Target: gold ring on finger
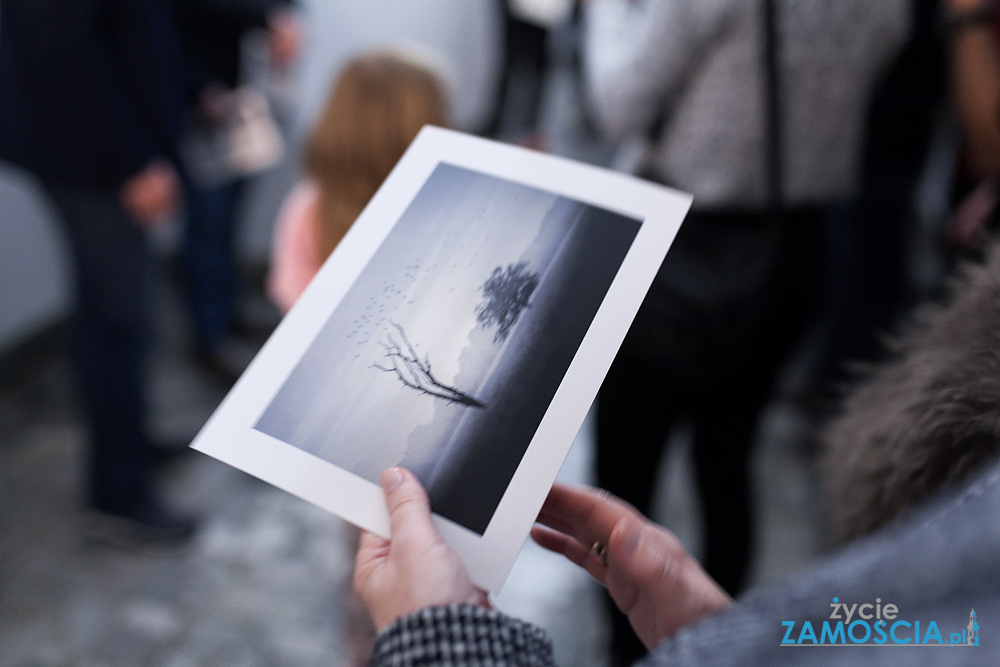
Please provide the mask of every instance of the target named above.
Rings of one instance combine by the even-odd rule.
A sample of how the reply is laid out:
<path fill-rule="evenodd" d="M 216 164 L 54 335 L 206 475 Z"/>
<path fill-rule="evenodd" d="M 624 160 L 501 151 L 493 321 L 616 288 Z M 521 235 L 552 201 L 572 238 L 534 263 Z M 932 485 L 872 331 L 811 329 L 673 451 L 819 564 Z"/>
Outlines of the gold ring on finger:
<path fill-rule="evenodd" d="M 590 551 L 598 558 L 602 565 L 607 566 L 608 562 L 607 557 L 607 546 L 599 541 L 595 541 L 591 547 Z"/>

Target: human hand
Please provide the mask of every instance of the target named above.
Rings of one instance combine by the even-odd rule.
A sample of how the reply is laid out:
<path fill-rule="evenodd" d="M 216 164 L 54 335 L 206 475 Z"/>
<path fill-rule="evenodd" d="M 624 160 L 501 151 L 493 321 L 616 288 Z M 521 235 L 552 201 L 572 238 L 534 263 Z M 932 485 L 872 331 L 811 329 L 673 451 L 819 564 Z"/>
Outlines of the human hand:
<path fill-rule="evenodd" d="M 427 494 L 412 473 L 402 468 L 391 468 L 382 474 L 381 479 L 390 515 L 391 539 L 387 540 L 366 531 L 362 532 L 355 562 L 354 589 L 365 605 L 379 632 L 398 618 L 426 607 L 462 603 L 490 607 L 486 592 L 474 585 L 458 556 L 441 538 L 433 524 Z"/>
<path fill-rule="evenodd" d="M 268 46 L 272 64 L 280 70 L 287 70 L 296 59 L 301 47 L 301 29 L 299 21 L 294 11 L 286 8 L 280 8 L 271 13 L 267 21 L 268 33 Z"/>
<path fill-rule="evenodd" d="M 172 215 L 180 198 L 180 183 L 175 168 L 167 161 L 160 158 L 154 158 L 143 169 L 126 180 L 120 188 L 120 200 L 127 213 L 132 217 L 139 226 L 149 228 L 158 225 Z"/>
<path fill-rule="evenodd" d="M 531 535 L 538 544 L 547 549 L 563 555 L 586 570 L 606 587 L 619 608 L 628 615 L 634 629 L 647 648 L 651 649 L 681 628 L 731 604 L 731 599 L 685 550 L 677 538 L 669 531 L 645 519 L 640 513 L 623 501 L 603 491 L 556 484 L 548 495 Z"/>

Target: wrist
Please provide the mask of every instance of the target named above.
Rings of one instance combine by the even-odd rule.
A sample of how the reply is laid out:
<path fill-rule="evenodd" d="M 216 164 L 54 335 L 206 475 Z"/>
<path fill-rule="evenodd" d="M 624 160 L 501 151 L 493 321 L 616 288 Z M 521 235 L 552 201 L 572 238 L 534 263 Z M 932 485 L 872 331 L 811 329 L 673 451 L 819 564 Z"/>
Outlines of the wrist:
<path fill-rule="evenodd" d="M 526 622 L 474 605 L 463 603 L 425 608 L 398 619 L 394 623 L 380 631 L 376 638 L 371 661 L 372 666 L 428 664 L 432 660 L 441 659 L 458 666 L 488 664 L 527 664 L 554 667 L 551 643 L 544 630 Z"/>
<path fill-rule="evenodd" d="M 445 607 L 474 607 L 489 611 L 494 611 L 488 595 L 485 591 L 475 589 L 469 591 L 467 595 L 454 595 L 445 593 L 440 595 L 420 596 L 420 601 L 408 600 L 403 596 L 396 597 L 399 602 L 398 606 L 373 609 L 372 617 L 376 630 L 380 632 L 397 623 L 400 619 L 425 612 L 423 610 Z"/>
<path fill-rule="evenodd" d="M 675 596 L 677 600 L 677 614 L 664 636 L 672 636 L 681 628 L 691 625 L 732 605 L 733 599 L 705 571 L 694 557 L 688 556 L 678 572 L 678 579 L 683 583 Z"/>

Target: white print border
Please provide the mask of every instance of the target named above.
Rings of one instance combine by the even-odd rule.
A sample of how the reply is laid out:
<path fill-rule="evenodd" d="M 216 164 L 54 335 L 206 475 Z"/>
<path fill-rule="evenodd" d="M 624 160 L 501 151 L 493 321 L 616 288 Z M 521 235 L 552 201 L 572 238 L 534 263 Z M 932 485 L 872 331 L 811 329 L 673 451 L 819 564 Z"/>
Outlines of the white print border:
<path fill-rule="evenodd" d="M 641 227 L 544 415 L 483 536 L 436 515 L 435 522 L 445 540 L 458 552 L 475 583 L 495 592 L 501 588 L 635 314 L 691 203 L 691 196 L 623 174 L 434 127 L 424 128 L 327 262 L 193 442 L 192 447 L 327 510 L 366 530 L 388 537 L 388 516 L 380 486 L 252 428 L 357 278 L 439 163 L 447 163 L 557 194 L 643 221 Z"/>

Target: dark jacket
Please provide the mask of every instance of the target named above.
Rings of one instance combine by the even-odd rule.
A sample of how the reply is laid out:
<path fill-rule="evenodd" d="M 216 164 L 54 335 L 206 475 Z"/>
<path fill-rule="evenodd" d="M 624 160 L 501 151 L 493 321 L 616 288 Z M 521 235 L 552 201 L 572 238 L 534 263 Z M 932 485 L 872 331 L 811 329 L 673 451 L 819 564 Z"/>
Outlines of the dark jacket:
<path fill-rule="evenodd" d="M 183 109 L 192 91 L 169 6 L 160 0 L 0 0 L 0 156 L 32 171 L 46 183 L 65 187 L 116 188 L 155 156 L 173 157 Z"/>
<path fill-rule="evenodd" d="M 252 29 L 266 27 L 269 16 L 276 8 L 290 5 L 290 0 L 174 0 L 181 37 L 188 59 L 202 68 L 202 75 L 232 88 L 240 83 L 241 41 L 245 34 Z"/>

